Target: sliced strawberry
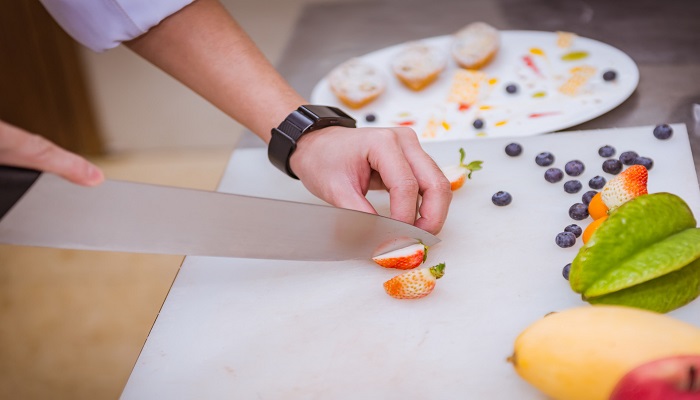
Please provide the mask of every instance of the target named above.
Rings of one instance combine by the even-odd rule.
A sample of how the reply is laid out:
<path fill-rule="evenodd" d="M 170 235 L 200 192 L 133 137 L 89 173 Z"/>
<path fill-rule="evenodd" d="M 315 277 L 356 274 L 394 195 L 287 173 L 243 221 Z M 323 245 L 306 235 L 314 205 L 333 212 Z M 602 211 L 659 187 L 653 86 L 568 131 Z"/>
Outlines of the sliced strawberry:
<path fill-rule="evenodd" d="M 648 173 L 647 169 L 641 165 L 633 165 L 606 183 L 601 192 L 601 198 L 604 204 L 612 211 L 624 203 L 638 196 L 643 195 L 648 193 L 647 189 Z"/>
<path fill-rule="evenodd" d="M 483 161 L 473 161 L 468 164 L 464 164 L 465 153 L 464 149 L 460 147 L 460 161 L 458 165 L 453 165 L 442 169 L 443 173 L 449 181 L 451 185 L 451 190 L 454 191 L 462 187 L 466 179 L 471 179 L 472 172 L 482 169 L 481 164 L 482 166 Z"/>
<path fill-rule="evenodd" d="M 431 293 L 435 287 L 436 281 L 444 275 L 445 263 L 441 263 L 429 268 L 423 268 L 405 272 L 385 282 L 384 287 L 385 291 L 391 296 L 398 299 L 415 299 L 424 297 Z"/>
<path fill-rule="evenodd" d="M 392 268 L 405 270 L 414 268 L 426 261 L 428 248 L 422 243 L 418 243 L 403 248 L 386 253 L 380 255 L 372 258 L 380 266 L 387 268 Z"/>

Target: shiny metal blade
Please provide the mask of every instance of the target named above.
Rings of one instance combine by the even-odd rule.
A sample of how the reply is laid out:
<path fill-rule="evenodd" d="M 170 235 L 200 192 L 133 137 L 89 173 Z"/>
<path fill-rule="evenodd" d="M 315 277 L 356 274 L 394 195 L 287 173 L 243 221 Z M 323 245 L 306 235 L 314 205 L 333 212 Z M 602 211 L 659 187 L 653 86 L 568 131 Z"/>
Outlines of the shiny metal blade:
<path fill-rule="evenodd" d="M 332 207 L 230 194 L 109 180 L 96 187 L 88 188 L 72 184 L 54 175 L 44 173 L 21 199 L 0 221 L 0 243 L 88 250 L 101 250 L 143 253 L 196 255 L 250 258 L 301 260 L 341 260 L 366 258 L 420 241 L 429 246 L 439 242 L 438 238 L 414 226 L 377 215 Z"/>

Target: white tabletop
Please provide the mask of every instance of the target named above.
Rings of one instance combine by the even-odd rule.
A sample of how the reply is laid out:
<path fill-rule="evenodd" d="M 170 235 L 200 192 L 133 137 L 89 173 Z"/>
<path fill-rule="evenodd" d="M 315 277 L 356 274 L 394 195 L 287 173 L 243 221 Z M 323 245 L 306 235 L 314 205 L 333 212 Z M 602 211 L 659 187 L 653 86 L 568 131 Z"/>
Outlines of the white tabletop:
<path fill-rule="evenodd" d="M 635 150 L 654 159 L 656 165 L 650 172 L 649 192 L 670 191 L 686 199 L 696 215 L 700 215 L 700 194 L 685 126 L 675 125 L 673 139 L 661 142 L 651 135 L 652 126 L 528 137 L 518 141 L 526 148 L 522 156 L 510 159 L 503 152 L 507 139 L 430 143 L 425 147 L 441 166 L 457 162 L 459 146 L 466 149 L 468 159 L 484 159 L 484 169 L 455 194 L 447 224 L 439 236 L 444 240 L 432 248 L 427 263 L 447 262 L 446 274 L 432 294 L 421 300 L 403 301 L 390 298 L 383 292 L 382 283 L 396 273 L 379 267 L 369 261 L 325 262 L 274 261 L 227 258 L 186 257 L 123 393 L 122 399 L 166 398 L 247 399 L 440 398 L 539 399 L 544 397 L 521 380 L 505 360 L 519 331 L 549 312 L 585 305 L 561 276 L 562 267 L 572 260 L 581 244 L 569 249 L 558 248 L 553 241 L 557 233 L 574 221 L 567 216 L 568 205 L 580 201 L 580 193 L 574 196 L 543 180 L 544 168 L 535 165 L 534 156 L 544 149 L 557 155 L 556 167 L 576 157 L 587 165 L 581 182 L 602 173 L 597 148 L 608 143 L 620 151 Z M 319 203 L 299 182 L 287 178 L 268 163 L 264 149 L 238 149 L 232 156 L 220 186 L 219 191 Z M 700 327 L 700 299 L 670 314 Z M 507 189 L 515 199 L 507 208 L 491 205 L 492 192 Z M 370 199 L 383 214 L 387 211 L 387 196 L 372 192 Z"/>

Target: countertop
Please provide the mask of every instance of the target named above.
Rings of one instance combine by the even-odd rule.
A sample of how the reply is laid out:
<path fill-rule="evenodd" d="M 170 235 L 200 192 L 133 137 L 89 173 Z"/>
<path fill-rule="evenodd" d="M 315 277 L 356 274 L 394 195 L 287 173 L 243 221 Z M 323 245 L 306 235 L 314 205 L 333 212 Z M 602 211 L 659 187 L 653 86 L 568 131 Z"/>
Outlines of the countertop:
<path fill-rule="evenodd" d="M 378 1 L 306 5 L 277 67 L 281 74 L 304 96 L 308 99 L 315 84 L 334 67 L 347 59 L 407 41 L 449 34 L 474 21 L 485 21 L 502 30 L 568 31 L 609 44 L 625 52 L 637 63 L 640 73 L 640 81 L 636 91 L 622 104 L 604 115 L 566 130 L 600 129 L 671 123 L 685 123 L 688 129 L 696 168 L 700 172 L 700 83 L 700 53 L 698 47 L 700 28 L 696 18 L 700 13 L 700 2 L 692 0 L 666 0 L 661 7 L 656 0 L 641 0 L 633 3 L 601 0 L 575 1 L 517 0 L 385 0 Z M 250 133 L 246 133 L 238 147 L 263 146 L 262 142 Z"/>

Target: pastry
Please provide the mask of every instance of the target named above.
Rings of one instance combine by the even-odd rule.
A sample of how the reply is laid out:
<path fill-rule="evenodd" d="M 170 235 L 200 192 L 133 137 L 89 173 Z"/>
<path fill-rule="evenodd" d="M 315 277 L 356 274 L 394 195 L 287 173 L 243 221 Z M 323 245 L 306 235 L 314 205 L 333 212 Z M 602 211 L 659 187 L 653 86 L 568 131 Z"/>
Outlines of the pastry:
<path fill-rule="evenodd" d="M 447 58 L 439 49 L 419 42 L 414 42 L 406 45 L 404 49 L 394 56 L 391 62 L 391 67 L 393 72 L 400 81 L 409 88 L 416 91 L 421 90 L 437 79 L 446 66 Z"/>
<path fill-rule="evenodd" d="M 483 22 L 476 22 L 468 25 L 456 33 L 452 46 L 452 54 L 455 60 L 462 68 L 471 69 L 478 69 L 489 63 L 494 57 L 498 51 L 500 44 L 499 32 L 493 27 Z"/>
<path fill-rule="evenodd" d="M 348 61 L 338 66 L 330 72 L 328 79 L 331 91 L 345 104 L 352 108 L 359 108 L 371 102 L 384 92 L 386 85 L 384 76 L 380 74 L 377 69 L 367 63 L 355 58 Z"/>

